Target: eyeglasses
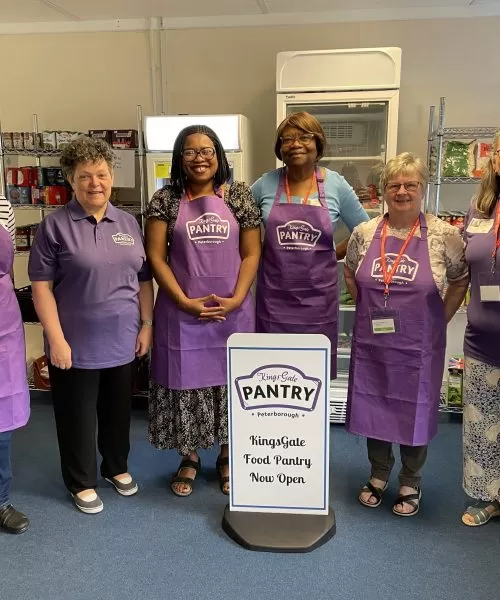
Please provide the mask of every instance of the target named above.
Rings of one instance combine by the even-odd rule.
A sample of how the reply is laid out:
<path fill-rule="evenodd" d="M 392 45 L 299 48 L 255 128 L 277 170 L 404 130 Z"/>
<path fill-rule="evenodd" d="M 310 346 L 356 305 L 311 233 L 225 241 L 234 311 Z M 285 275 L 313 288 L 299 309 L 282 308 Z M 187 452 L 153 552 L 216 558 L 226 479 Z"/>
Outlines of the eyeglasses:
<path fill-rule="evenodd" d="M 296 141 L 303 145 L 306 145 L 310 143 L 315 139 L 315 135 L 311 133 L 305 133 L 300 135 L 292 136 L 284 136 L 280 137 L 282 147 L 293 145 L 292 144 Z"/>
<path fill-rule="evenodd" d="M 388 192 L 393 194 L 398 192 L 403 185 L 405 191 L 410 192 L 416 192 L 421 182 L 413 181 L 409 182 L 399 183 L 390 183 L 386 185 L 385 190 Z"/>
<path fill-rule="evenodd" d="M 184 149 L 181 153 L 183 157 L 186 162 L 191 162 L 195 160 L 199 154 L 205 159 L 210 160 L 214 157 L 216 152 L 214 147 L 204 147 L 200 149 L 191 149 L 193 148 Z"/>

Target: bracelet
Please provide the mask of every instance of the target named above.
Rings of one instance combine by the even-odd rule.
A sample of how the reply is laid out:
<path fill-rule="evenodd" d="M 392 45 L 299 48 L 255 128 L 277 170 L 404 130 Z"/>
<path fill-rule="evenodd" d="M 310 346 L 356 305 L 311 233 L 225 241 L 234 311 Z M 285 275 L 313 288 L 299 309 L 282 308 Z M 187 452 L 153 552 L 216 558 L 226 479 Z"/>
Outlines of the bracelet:
<path fill-rule="evenodd" d="M 153 323 L 153 321 L 151 320 L 141 320 L 141 327 L 152 327 Z"/>

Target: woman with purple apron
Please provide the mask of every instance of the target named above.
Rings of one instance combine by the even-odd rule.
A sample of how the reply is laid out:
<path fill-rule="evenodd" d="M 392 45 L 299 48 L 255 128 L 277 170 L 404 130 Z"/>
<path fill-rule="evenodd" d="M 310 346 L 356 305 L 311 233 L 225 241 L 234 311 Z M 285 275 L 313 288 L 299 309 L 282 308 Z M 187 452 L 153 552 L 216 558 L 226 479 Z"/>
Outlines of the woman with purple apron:
<path fill-rule="evenodd" d="M 229 494 L 226 349 L 227 338 L 235 332 L 255 332 L 254 306 L 249 291 L 255 277 L 260 256 L 260 216 L 253 202 L 249 187 L 240 182 L 227 183 L 231 175 L 228 163 L 219 139 L 211 129 L 198 124 L 181 130 L 175 142 L 172 161 L 171 182 L 153 196 L 147 211 L 147 252 L 159 289 L 155 307 L 150 400 L 149 439 L 158 448 L 176 448 L 183 458 L 171 483 L 173 494 L 187 497 L 192 491 L 195 477 L 200 467 L 198 449 L 211 447 L 217 438 L 221 448 L 217 463 L 221 492 Z"/>
<path fill-rule="evenodd" d="M 465 221 L 466 260 L 469 266 L 471 279 L 471 296 L 467 312 L 467 324 L 464 343 L 465 367 L 464 380 L 463 441 L 463 484 L 465 492 L 477 501 L 462 514 L 462 522 L 469 526 L 485 525 L 492 517 L 500 517 L 500 131 L 494 136 L 491 158 L 483 172 L 480 186 Z"/>
<path fill-rule="evenodd" d="M 29 521 L 25 515 L 15 509 L 9 501 L 12 473 L 10 455 L 11 449 L 12 431 L 25 425 L 28 421 L 30 410 L 29 393 L 26 374 L 26 361 L 24 331 L 20 310 L 14 291 L 11 275 L 14 257 L 12 239 L 0 222 L 0 389 L 0 528 L 10 533 L 20 534 L 28 529 Z"/>
<path fill-rule="evenodd" d="M 308 113 L 291 114 L 277 129 L 275 155 L 285 163 L 285 167 L 266 174 L 252 185 L 252 193 L 266 223 L 261 264 L 258 272 L 256 302 L 256 328 L 259 333 L 317 333 L 326 335 L 331 341 L 331 379 L 336 377 L 338 313 L 338 272 L 334 238 L 335 225 L 341 218 L 350 230 L 368 218 L 353 190 L 343 177 L 332 171 L 317 166 L 326 145 L 325 134 L 318 120 Z"/>
<path fill-rule="evenodd" d="M 366 437 L 371 468 L 370 479 L 360 492 L 359 499 L 363 505 L 372 508 L 379 506 L 394 463 L 392 443 L 400 444 L 402 467 L 399 476 L 399 493 L 392 510 L 398 516 L 415 516 L 419 511 L 421 470 L 426 459 L 428 442 L 436 435 L 440 391 L 443 377 L 446 340 L 446 325 L 463 301 L 468 283 L 467 267 L 464 258 L 464 249 L 459 230 L 431 215 L 424 215 L 420 209 L 428 179 L 427 170 L 421 160 L 408 153 L 403 153 L 388 162 L 381 175 L 381 187 L 388 210 L 386 215 L 373 219 L 355 230 L 347 248 L 345 276 L 349 292 L 357 300 L 351 357 L 346 429 L 352 433 Z"/>

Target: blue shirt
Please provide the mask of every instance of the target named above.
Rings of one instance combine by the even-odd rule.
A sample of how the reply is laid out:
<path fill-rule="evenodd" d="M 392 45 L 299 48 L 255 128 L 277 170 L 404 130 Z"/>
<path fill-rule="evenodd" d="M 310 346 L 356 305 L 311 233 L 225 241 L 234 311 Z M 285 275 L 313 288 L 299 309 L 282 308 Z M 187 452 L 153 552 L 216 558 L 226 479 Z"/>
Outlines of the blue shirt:
<path fill-rule="evenodd" d="M 139 225 L 133 216 L 109 204 L 104 217 L 98 224 L 93 216 L 89 216 L 74 198 L 69 204 L 46 217 L 38 227 L 30 255 L 28 269 L 31 281 L 52 281 L 59 318 L 65 338 L 72 350 L 72 363 L 75 368 L 88 369 L 109 368 L 126 364 L 134 360 L 136 339 L 140 326 L 139 299 L 139 283 L 151 279 Z"/>
<path fill-rule="evenodd" d="M 344 177 L 333 171 L 325 168 L 325 189 L 326 201 L 335 233 L 340 220 L 344 223 L 351 232 L 358 224 L 370 220 L 355 193 Z M 274 201 L 279 182 L 280 169 L 276 169 L 265 174 L 251 186 L 252 194 L 256 203 L 260 210 L 264 223 L 266 223 Z M 309 203 L 315 204 L 319 205 L 317 190 L 309 196 Z M 287 203 L 286 193 L 284 189 L 279 203 Z M 300 203 L 303 199 L 292 195 L 292 203 Z"/>

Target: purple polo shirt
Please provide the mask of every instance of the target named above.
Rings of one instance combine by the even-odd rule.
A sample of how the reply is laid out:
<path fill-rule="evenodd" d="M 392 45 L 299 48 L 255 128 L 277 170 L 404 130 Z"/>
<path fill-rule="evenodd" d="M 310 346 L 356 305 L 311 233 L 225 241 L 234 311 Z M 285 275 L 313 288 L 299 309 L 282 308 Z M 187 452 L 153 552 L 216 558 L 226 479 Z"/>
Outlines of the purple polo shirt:
<path fill-rule="evenodd" d="M 28 270 L 31 281 L 53 281 L 53 290 L 57 305 L 60 322 L 66 339 L 72 350 L 72 363 L 75 368 L 90 369 L 108 368 L 126 364 L 134 360 L 136 339 L 140 324 L 140 316 L 138 296 L 139 282 L 152 279 L 148 268 L 140 227 L 133 216 L 109 204 L 106 214 L 98 224 L 93 216 L 89 216 L 74 198 L 69 204 L 46 217 L 38 228 L 30 255 Z"/>
<path fill-rule="evenodd" d="M 500 302 L 482 302 L 480 295 L 480 278 L 486 273 L 493 283 L 500 284 L 500 247 L 496 252 L 496 265 L 494 274 L 491 274 L 492 256 L 495 241 L 494 236 L 494 220 L 496 212 L 496 206 L 490 219 L 491 225 L 490 231 L 474 233 L 467 231 L 472 218 L 481 218 L 474 208 L 470 209 L 465 220 L 464 236 L 466 243 L 466 259 L 469 265 L 471 284 L 471 296 L 467 311 L 467 323 L 464 342 L 464 355 L 500 368 Z"/>

